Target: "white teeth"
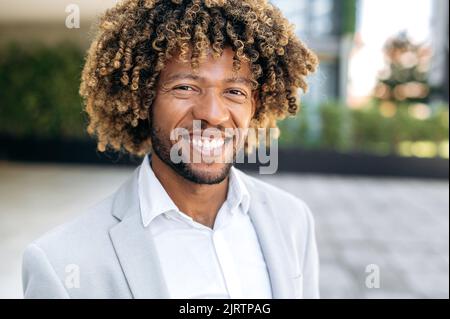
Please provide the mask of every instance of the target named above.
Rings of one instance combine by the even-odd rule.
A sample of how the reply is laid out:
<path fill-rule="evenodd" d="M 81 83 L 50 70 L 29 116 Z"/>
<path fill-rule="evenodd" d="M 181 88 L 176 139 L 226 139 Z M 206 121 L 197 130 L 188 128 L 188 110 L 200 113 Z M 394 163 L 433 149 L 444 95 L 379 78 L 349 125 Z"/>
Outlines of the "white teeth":
<path fill-rule="evenodd" d="M 224 139 L 220 138 L 212 139 L 204 138 L 200 138 L 196 137 L 198 138 L 193 138 L 192 141 L 193 146 L 199 149 L 209 153 L 213 150 L 221 148 L 225 143 Z"/>

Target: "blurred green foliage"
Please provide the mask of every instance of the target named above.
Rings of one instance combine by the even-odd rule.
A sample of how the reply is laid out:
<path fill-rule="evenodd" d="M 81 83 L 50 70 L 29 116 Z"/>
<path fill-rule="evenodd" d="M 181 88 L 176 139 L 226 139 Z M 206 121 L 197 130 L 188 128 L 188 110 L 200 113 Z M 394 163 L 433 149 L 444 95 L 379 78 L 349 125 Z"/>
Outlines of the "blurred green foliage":
<path fill-rule="evenodd" d="M 0 133 L 24 137 L 32 136 L 37 137 L 59 137 L 64 138 L 73 137 L 77 138 L 85 136 L 84 129 L 85 123 L 82 110 L 82 102 L 78 92 L 83 61 L 83 51 L 74 45 L 66 43 L 53 48 L 35 44 L 25 47 L 13 44 L 0 50 Z"/>
<path fill-rule="evenodd" d="M 447 142 L 449 138 L 449 110 L 447 105 L 440 105 L 432 107 L 421 105 L 429 110 L 429 114 L 425 117 L 419 117 L 413 113 L 415 105 L 398 105 L 395 113 L 388 116 L 384 115 L 376 103 L 372 103 L 362 108 L 352 109 L 340 104 L 327 102 L 317 108 L 319 133 L 315 135 L 311 132 L 313 126 L 310 121 L 312 110 L 304 105 L 297 117 L 287 119 L 279 123 L 281 132 L 280 139 L 280 146 L 299 147 L 311 149 L 330 149 L 342 152 L 360 152 L 371 153 L 379 155 L 398 154 L 401 142 L 411 142 L 426 141 L 438 144 L 443 142 Z"/>
<path fill-rule="evenodd" d="M 342 24 L 343 22 L 342 30 L 344 34 L 351 34 L 355 33 L 356 26 L 357 8 L 357 0 L 341 0 L 342 2 L 341 7 L 342 5 Z"/>

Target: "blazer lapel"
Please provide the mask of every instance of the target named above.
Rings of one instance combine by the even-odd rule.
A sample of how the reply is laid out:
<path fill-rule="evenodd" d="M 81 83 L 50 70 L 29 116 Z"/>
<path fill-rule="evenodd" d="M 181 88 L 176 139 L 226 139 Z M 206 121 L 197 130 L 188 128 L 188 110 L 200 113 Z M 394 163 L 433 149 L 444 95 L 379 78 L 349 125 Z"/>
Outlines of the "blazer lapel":
<path fill-rule="evenodd" d="M 247 185 L 252 196 L 249 210 L 249 214 L 255 229 L 268 270 L 272 289 L 272 297 L 278 299 L 294 298 L 295 294 L 295 287 L 293 279 L 294 273 L 293 266 L 291 261 L 293 257 L 289 252 L 284 241 L 281 228 L 276 217 L 276 213 L 265 199 L 265 196 L 258 189 L 248 177 L 242 174 L 243 178 Z"/>
<path fill-rule="evenodd" d="M 139 168 L 137 168 L 131 177 L 116 193 L 112 209 L 114 216 L 121 221 L 111 228 L 109 233 L 116 253 L 134 298 L 147 299 L 169 298 L 168 290 L 164 280 L 163 275 L 152 236 L 149 229 L 144 227 L 141 221 L 141 217 L 138 196 L 138 174 Z"/>

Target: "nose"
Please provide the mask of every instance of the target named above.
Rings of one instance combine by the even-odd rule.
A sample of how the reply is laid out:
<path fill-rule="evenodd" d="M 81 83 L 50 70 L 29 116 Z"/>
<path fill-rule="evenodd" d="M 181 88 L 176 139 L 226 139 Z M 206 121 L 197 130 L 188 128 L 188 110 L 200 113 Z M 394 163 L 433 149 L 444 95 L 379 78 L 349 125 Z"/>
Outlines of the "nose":
<path fill-rule="evenodd" d="M 193 109 L 193 115 L 196 120 L 200 120 L 204 121 L 208 123 L 212 126 L 217 126 L 222 124 L 229 120 L 230 116 L 229 111 L 227 107 L 221 97 L 214 92 L 210 91 L 205 94 L 202 99 L 201 98 Z"/>

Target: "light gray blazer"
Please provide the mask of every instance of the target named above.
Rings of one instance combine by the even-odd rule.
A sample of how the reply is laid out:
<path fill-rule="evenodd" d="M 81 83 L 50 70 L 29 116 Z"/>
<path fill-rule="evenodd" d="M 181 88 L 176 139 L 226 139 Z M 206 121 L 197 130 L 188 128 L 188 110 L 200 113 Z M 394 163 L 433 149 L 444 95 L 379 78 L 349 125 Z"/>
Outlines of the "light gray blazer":
<path fill-rule="evenodd" d="M 32 243 L 26 248 L 23 258 L 23 288 L 25 298 L 170 298 L 162 273 L 149 228 L 145 228 L 141 222 L 138 195 L 138 167 L 127 181 L 113 194 L 89 209 L 87 213 L 82 215 L 73 221 L 58 227 Z M 319 267 L 313 218 L 309 209 L 304 202 L 286 192 L 238 171 L 251 194 L 251 202 L 249 213 L 257 234 L 268 269 L 272 290 L 273 298 L 319 298 L 318 277 Z"/>

